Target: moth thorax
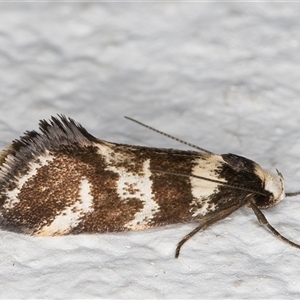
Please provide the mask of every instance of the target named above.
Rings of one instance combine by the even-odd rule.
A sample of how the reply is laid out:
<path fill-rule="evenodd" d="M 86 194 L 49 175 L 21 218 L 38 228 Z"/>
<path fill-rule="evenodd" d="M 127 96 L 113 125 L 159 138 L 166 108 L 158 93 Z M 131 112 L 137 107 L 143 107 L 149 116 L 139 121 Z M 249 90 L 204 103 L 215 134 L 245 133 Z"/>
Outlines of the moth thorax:
<path fill-rule="evenodd" d="M 259 194 L 254 196 L 255 202 L 258 208 L 263 209 L 265 209 L 276 205 L 284 199 L 285 195 L 285 190 L 284 179 L 281 173 L 277 170 L 278 177 L 264 170 L 261 171 L 264 171 L 259 174 L 264 176 L 261 177 L 264 185 L 264 193 L 266 193 L 266 195 L 259 195 Z"/>

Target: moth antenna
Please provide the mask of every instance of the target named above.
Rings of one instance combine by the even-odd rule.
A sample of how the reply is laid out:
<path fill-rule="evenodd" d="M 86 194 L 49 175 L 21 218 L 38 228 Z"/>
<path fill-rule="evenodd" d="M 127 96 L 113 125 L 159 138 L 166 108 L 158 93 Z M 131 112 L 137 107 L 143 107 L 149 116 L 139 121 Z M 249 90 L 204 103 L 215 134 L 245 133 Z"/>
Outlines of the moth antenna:
<path fill-rule="evenodd" d="M 300 249 L 300 245 L 293 242 L 286 238 L 282 235 L 274 228 L 272 227 L 268 221 L 265 216 L 257 206 L 250 200 L 249 199 L 249 203 L 257 218 L 260 224 L 265 226 L 278 238 L 290 245 L 296 248 Z"/>
<path fill-rule="evenodd" d="M 179 142 L 188 146 L 199 150 L 203 152 L 205 152 L 209 154 L 214 154 L 214 153 L 190 143 L 173 136 L 158 130 L 152 127 L 142 123 L 136 120 L 129 117 L 125 116 L 125 118 L 132 121 L 136 123 L 153 131 L 165 136 Z"/>
<path fill-rule="evenodd" d="M 200 179 L 207 181 L 218 183 L 224 186 L 231 187 L 229 188 L 234 188 L 240 190 L 246 191 L 257 194 L 265 196 L 268 194 L 259 191 L 247 188 L 246 188 L 242 186 L 231 184 L 229 184 L 226 182 L 221 181 L 204 177 L 191 174 L 192 175 L 188 175 L 180 173 L 164 171 L 160 170 L 150 169 L 151 171 L 156 172 L 173 175 L 177 176 L 188 177 L 192 177 Z"/>
<path fill-rule="evenodd" d="M 300 191 L 296 192 L 292 192 L 284 194 L 287 196 L 285 197 L 288 197 L 300 195 Z"/>

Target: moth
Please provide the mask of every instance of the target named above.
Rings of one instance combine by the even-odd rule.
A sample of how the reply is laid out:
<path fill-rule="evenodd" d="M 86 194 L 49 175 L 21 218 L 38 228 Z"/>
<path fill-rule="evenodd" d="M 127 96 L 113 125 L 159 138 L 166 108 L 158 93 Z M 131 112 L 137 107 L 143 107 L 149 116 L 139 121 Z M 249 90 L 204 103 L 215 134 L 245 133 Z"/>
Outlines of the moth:
<path fill-rule="evenodd" d="M 278 170 L 276 176 L 266 171 L 253 161 L 244 157 L 233 154 L 225 154 L 219 155 L 185 142 L 132 119 L 141 125 L 184 143 L 197 149 L 197 151 L 189 151 L 143 147 L 113 143 L 96 138 L 74 120 L 59 114 L 48 121 L 41 120 L 39 124 L 40 132 L 26 131 L 20 139 L 14 140 L 8 148 L 0 153 L 0 229 L 36 236 L 55 236 L 71 234 L 86 234 L 140 230 L 176 223 L 197 222 L 198 226 L 184 237 L 177 245 L 175 257 L 179 256 L 181 246 L 200 230 L 204 230 L 211 225 L 224 218 L 243 206 L 251 207 L 260 223 L 268 227 L 278 238 L 299 249 L 300 245 L 293 243 L 276 231 L 269 223 L 261 211 L 277 204 L 286 196 L 294 196 L 300 193 L 285 193 L 284 178 Z"/>

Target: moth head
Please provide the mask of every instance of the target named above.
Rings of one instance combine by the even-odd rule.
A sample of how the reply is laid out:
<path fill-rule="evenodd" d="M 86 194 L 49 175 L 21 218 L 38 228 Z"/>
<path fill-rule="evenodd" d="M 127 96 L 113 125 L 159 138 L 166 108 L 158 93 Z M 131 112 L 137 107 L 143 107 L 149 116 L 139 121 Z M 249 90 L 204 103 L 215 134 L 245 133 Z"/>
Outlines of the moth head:
<path fill-rule="evenodd" d="M 266 209 L 276 205 L 284 199 L 285 195 L 285 187 L 283 175 L 276 169 L 278 177 L 262 169 L 259 166 L 260 170 L 256 169 L 256 174 L 260 177 L 263 183 L 263 187 L 265 195 L 261 194 L 258 194 L 254 195 L 254 202 L 257 207 L 261 209 Z"/>

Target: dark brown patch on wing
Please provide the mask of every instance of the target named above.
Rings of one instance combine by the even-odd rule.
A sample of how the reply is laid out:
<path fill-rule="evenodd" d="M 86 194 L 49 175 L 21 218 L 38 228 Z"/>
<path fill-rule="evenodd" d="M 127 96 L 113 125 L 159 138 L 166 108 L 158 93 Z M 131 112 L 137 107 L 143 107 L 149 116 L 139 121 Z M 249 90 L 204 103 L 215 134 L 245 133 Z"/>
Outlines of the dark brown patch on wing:
<path fill-rule="evenodd" d="M 255 168 L 257 164 L 253 161 L 244 157 L 228 153 L 230 154 L 223 154 L 222 157 L 226 163 L 222 165 L 222 169 L 218 170 L 220 178 L 224 178 L 230 184 L 239 185 L 237 186 L 248 188 L 259 191 L 263 190 L 263 184 L 262 180 L 255 172 Z"/>
<path fill-rule="evenodd" d="M 213 205 L 214 205 L 214 210 L 210 211 L 208 211 L 206 215 L 209 216 L 219 212 L 222 214 L 221 212 L 231 208 L 232 207 L 236 207 L 238 208 L 246 204 L 248 197 L 250 193 L 247 191 L 238 190 L 233 188 L 231 188 L 224 186 L 219 186 L 219 190 L 218 193 L 215 193 L 211 195 L 208 199 L 208 204 Z"/>
<path fill-rule="evenodd" d="M 153 183 L 152 186 L 152 192 L 155 197 L 154 199 L 159 206 L 159 211 L 155 213 L 155 214 L 149 225 L 152 226 L 158 226 L 183 222 L 191 220 L 190 205 L 193 200 L 193 196 L 191 190 L 190 178 L 162 173 L 154 170 L 158 170 L 183 174 L 190 174 L 195 163 L 195 157 L 198 155 L 194 152 L 180 151 L 169 149 L 166 152 L 158 149 L 144 148 L 145 149 L 140 149 L 136 155 L 150 159 L 150 169 L 153 170 L 151 178 Z"/>
<path fill-rule="evenodd" d="M 116 182 L 119 177 L 119 175 L 111 171 L 105 170 L 107 168 L 107 164 L 102 157 L 93 151 L 88 154 L 84 153 L 80 154 L 78 153 L 74 154 L 83 164 L 82 170 L 88 180 L 91 184 L 91 194 L 94 199 L 94 203 L 93 207 L 94 211 L 86 214 L 82 221 L 71 233 L 76 234 L 86 232 L 90 233 L 101 232 L 120 231 L 125 230 L 124 225 L 133 219 L 135 213 L 143 207 L 140 199 L 132 198 L 122 201 L 117 193 L 117 187 Z"/>
<path fill-rule="evenodd" d="M 155 215 L 152 221 L 155 226 L 161 225 L 172 224 L 189 221 L 192 219 L 191 212 L 190 214 L 191 207 L 190 205 L 193 200 L 193 197 L 191 193 L 191 185 L 189 179 L 172 175 L 164 175 L 160 174 L 162 175 L 153 176 L 153 191 L 155 195 L 156 202 L 160 205 L 160 210 Z"/>

